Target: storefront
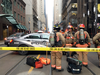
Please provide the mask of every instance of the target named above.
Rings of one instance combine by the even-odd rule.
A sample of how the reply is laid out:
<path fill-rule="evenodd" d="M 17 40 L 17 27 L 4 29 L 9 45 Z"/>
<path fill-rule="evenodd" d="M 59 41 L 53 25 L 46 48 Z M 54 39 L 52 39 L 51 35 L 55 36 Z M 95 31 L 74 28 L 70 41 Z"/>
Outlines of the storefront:
<path fill-rule="evenodd" d="M 0 15 L 0 40 L 2 40 L 6 37 L 14 33 L 19 32 L 24 32 L 28 29 L 26 27 L 22 25 L 17 23 L 16 19 L 14 18 L 12 14 L 11 15 L 1 14 Z"/>

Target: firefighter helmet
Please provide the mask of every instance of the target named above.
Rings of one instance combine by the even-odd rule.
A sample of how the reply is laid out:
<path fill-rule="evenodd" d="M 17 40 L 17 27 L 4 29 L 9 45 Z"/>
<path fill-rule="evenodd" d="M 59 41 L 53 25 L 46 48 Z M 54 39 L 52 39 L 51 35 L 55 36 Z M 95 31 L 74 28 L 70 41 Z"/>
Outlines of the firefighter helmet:
<path fill-rule="evenodd" d="M 85 25 L 83 24 L 79 24 L 79 28 L 85 28 Z"/>
<path fill-rule="evenodd" d="M 60 31 L 60 25 L 59 24 L 55 24 L 53 28 L 54 30 L 59 29 Z"/>
<path fill-rule="evenodd" d="M 68 28 L 69 29 L 73 29 L 73 26 L 72 25 L 68 25 L 67 29 Z"/>

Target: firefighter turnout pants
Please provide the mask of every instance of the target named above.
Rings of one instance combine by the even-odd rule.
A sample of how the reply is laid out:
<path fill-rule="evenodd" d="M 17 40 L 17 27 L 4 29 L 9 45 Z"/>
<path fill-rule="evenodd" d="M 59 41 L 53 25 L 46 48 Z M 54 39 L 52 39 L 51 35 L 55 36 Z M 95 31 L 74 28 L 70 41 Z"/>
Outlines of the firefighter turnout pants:
<path fill-rule="evenodd" d="M 52 59 L 51 66 L 52 68 L 61 69 L 61 61 L 62 55 L 62 51 L 51 51 L 51 61 Z"/>
<path fill-rule="evenodd" d="M 78 56 L 78 60 L 82 61 L 83 66 L 84 65 L 88 65 L 88 60 L 87 56 L 88 52 L 77 52 Z"/>
<path fill-rule="evenodd" d="M 66 44 L 66 48 L 72 48 L 72 44 Z M 69 55 L 70 58 L 72 53 L 72 52 L 70 50 Z M 67 52 L 66 50 L 65 52 Z"/>
<path fill-rule="evenodd" d="M 98 53 L 99 65 L 100 63 L 100 52 L 98 52 Z"/>

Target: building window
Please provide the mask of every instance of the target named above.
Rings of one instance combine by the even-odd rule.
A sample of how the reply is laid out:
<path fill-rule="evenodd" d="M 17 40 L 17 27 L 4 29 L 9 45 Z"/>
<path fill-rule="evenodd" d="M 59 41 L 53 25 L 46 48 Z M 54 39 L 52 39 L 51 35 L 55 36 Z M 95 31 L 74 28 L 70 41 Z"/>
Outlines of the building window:
<path fill-rule="evenodd" d="M 21 5 L 21 12 L 23 8 L 22 7 Z"/>
<path fill-rule="evenodd" d="M 14 4 L 16 7 L 16 0 L 14 0 Z"/>
<path fill-rule="evenodd" d="M 14 12 L 14 18 L 16 18 L 16 12 Z"/>
<path fill-rule="evenodd" d="M 77 8 L 77 3 L 72 3 L 72 8 Z"/>
<path fill-rule="evenodd" d="M 22 20 L 22 15 L 21 17 L 21 22 Z"/>
<path fill-rule="evenodd" d="M 18 10 L 20 7 L 19 2 L 18 4 Z"/>
<path fill-rule="evenodd" d="M 25 22 L 25 18 L 23 16 L 23 22 Z"/>
<path fill-rule="evenodd" d="M 23 11 L 25 14 L 25 9 L 23 7 Z"/>
<path fill-rule="evenodd" d="M 3 11 L 3 13 L 8 14 L 12 14 L 12 5 L 11 0 L 2 0 L 2 6 L 1 4 Z"/>

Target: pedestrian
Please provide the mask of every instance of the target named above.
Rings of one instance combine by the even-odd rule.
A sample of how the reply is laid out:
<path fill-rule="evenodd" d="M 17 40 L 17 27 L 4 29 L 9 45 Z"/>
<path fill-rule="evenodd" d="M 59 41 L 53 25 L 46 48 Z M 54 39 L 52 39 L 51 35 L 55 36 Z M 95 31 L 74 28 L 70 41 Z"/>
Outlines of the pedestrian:
<path fill-rule="evenodd" d="M 68 29 L 67 33 L 66 31 L 64 35 L 65 41 L 65 47 L 69 48 L 73 47 L 74 40 L 74 36 L 72 32 L 73 30 L 73 26 L 72 25 L 68 25 L 67 29 Z M 71 57 L 72 52 L 70 52 L 66 55 L 69 56 Z"/>
<path fill-rule="evenodd" d="M 74 45 L 77 47 L 81 48 L 85 48 L 90 47 L 91 43 L 90 45 L 90 37 L 87 31 L 83 30 L 85 29 L 85 25 L 83 24 L 79 24 L 79 31 L 76 32 L 74 36 Z M 82 61 L 83 66 L 88 66 L 88 60 L 87 56 L 88 52 L 77 52 L 78 56 L 78 60 Z"/>
<path fill-rule="evenodd" d="M 96 48 L 100 48 L 100 26 L 98 26 L 98 33 L 93 37 L 93 41 L 95 45 Z M 98 52 L 99 65 L 98 66 L 100 69 L 100 52 Z"/>
<path fill-rule="evenodd" d="M 58 71 L 59 72 L 64 70 L 61 66 L 61 61 L 62 55 L 62 51 L 51 51 L 51 62 L 52 60 L 51 65 L 52 69 Z M 65 43 L 65 40 L 63 36 L 60 32 L 60 25 L 59 24 L 55 24 L 53 29 L 54 31 L 54 37 L 55 41 L 53 42 L 55 42 L 53 46 L 51 47 L 63 47 Z M 50 35 L 49 42 L 51 40 L 51 36 Z"/>

